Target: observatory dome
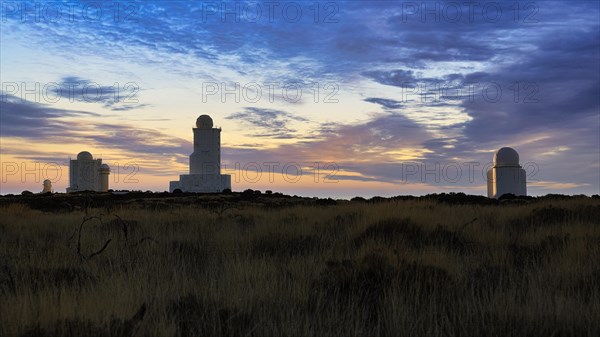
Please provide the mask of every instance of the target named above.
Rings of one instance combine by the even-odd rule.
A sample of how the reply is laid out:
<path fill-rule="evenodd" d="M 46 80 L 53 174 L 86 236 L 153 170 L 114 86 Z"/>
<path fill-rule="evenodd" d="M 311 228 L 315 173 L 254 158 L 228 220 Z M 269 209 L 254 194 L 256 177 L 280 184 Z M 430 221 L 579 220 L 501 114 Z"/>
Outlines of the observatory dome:
<path fill-rule="evenodd" d="M 100 170 L 110 171 L 110 167 L 106 164 L 102 164 L 100 167 Z"/>
<path fill-rule="evenodd" d="M 91 153 L 87 151 L 81 151 L 77 156 L 77 160 L 93 160 L 93 157 Z"/>
<path fill-rule="evenodd" d="M 51 184 L 51 180 L 47 179 L 43 181 L 43 184 L 46 185 Z"/>
<path fill-rule="evenodd" d="M 494 157 L 494 164 L 496 167 L 503 166 L 519 166 L 519 156 L 517 152 L 513 149 L 509 147 L 503 147 L 497 151 Z"/>
<path fill-rule="evenodd" d="M 213 121 L 211 117 L 207 115 L 202 115 L 200 116 L 199 116 L 196 122 L 196 124 L 197 128 L 204 129 L 209 129 L 213 127 Z"/>

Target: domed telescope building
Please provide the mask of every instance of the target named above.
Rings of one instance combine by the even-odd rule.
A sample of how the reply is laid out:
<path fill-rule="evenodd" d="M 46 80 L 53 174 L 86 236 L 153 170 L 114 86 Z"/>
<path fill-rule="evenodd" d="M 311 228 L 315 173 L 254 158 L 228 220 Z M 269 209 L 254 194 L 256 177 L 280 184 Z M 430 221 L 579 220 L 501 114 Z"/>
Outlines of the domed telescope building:
<path fill-rule="evenodd" d="M 185 175 L 180 175 L 179 181 L 170 181 L 169 191 L 172 192 L 178 189 L 184 192 L 211 193 L 219 193 L 226 189 L 231 189 L 231 175 L 221 175 L 220 158 L 220 138 L 221 128 L 214 128 L 212 118 L 207 115 L 200 115 L 196 121 L 196 128 L 193 128 L 194 140 L 194 151 L 189 157 L 189 174 Z"/>
<path fill-rule="evenodd" d="M 515 150 L 509 147 L 503 147 L 496 152 L 494 156 L 494 165 L 487 171 L 487 190 L 489 198 L 498 198 L 505 194 L 513 194 L 519 196 L 523 196 L 527 195 L 526 186 L 526 172 L 519 164 L 519 155 Z"/>
<path fill-rule="evenodd" d="M 53 192 L 52 185 L 52 181 L 48 179 L 47 179 L 43 181 L 43 189 L 41 193 L 51 193 Z"/>
<path fill-rule="evenodd" d="M 109 188 L 109 181 L 110 167 L 106 164 L 102 164 L 102 159 L 94 159 L 91 153 L 87 151 L 82 151 L 77 155 L 77 159 L 73 160 L 70 160 L 69 171 L 69 186 L 66 193 L 85 191 L 107 192 Z"/>

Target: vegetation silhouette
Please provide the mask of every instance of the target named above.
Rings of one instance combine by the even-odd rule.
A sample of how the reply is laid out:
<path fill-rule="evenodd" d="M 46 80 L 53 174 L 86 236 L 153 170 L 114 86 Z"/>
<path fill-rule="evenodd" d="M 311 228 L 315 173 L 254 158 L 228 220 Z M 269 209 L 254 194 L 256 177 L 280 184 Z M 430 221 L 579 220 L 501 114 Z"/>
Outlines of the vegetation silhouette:
<path fill-rule="evenodd" d="M 216 194 L 131 192 L 126 194 L 96 193 L 2 196 L 0 205 L 0 336 L 121 336 L 144 335 L 179 336 L 353 336 L 439 336 L 456 335 L 479 336 L 599 336 L 600 268 L 600 229 L 600 197 L 550 195 L 542 197 L 512 197 L 496 200 L 456 193 L 345 200 L 306 198 L 250 191 Z"/>

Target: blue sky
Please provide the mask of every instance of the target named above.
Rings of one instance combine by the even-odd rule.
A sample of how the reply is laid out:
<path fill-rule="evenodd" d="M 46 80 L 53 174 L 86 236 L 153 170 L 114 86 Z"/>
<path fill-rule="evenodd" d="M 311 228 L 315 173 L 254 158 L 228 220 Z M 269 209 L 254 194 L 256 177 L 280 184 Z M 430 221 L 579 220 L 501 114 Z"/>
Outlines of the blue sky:
<path fill-rule="evenodd" d="M 2 194 L 39 189 L 46 173 L 23 175 L 24 169 L 56 163 L 63 174 L 51 177 L 57 190 L 67 187 L 65 160 L 86 149 L 113 167 L 113 188 L 163 190 L 180 174 L 186 173 L 193 124 L 198 114 L 209 114 L 222 129 L 223 165 L 241 178 L 233 181 L 233 189 L 272 189 L 294 194 L 344 197 L 449 192 L 486 193 L 483 175 L 497 149 L 506 145 L 516 148 L 528 172 L 530 193 L 600 194 L 600 2 L 510 1 L 493 2 L 383 1 L 292 2 L 84 1 L 52 2 L 2 1 L 0 68 L 2 87 L 1 139 Z M 266 163 L 278 163 L 271 178 Z M 299 169 L 303 179 L 290 179 Z M 263 175 L 241 171 L 256 171 L 257 164 Z"/>

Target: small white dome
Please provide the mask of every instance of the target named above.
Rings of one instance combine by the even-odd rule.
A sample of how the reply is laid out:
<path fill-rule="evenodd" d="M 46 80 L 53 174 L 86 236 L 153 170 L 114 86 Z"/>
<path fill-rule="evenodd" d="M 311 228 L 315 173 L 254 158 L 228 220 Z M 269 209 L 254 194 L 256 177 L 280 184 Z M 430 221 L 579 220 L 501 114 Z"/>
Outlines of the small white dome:
<path fill-rule="evenodd" d="M 93 157 L 91 153 L 87 151 L 81 151 L 77 156 L 77 160 L 93 160 Z"/>
<path fill-rule="evenodd" d="M 507 147 L 503 147 L 496 152 L 494 158 L 494 164 L 496 167 L 501 166 L 519 166 L 519 156 L 517 152 L 513 148 Z"/>
<path fill-rule="evenodd" d="M 196 123 L 197 128 L 204 129 L 209 129 L 213 127 L 213 121 L 211 117 L 207 115 L 202 115 L 197 118 Z"/>

